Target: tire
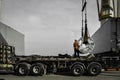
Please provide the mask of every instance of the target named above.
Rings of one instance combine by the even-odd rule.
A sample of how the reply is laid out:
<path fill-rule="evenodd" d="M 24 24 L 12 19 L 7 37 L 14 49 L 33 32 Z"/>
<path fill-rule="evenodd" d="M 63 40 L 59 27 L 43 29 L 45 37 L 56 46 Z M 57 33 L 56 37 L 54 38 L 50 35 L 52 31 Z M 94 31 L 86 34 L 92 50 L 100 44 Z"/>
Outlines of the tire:
<path fill-rule="evenodd" d="M 16 74 L 16 75 L 25 76 L 29 74 L 29 70 L 27 64 L 23 63 L 19 63 L 21 64 L 18 64 L 15 70 Z"/>
<path fill-rule="evenodd" d="M 79 65 L 74 65 L 71 69 L 71 71 L 74 77 L 75 76 L 80 76 L 84 74 L 84 70 L 83 66 Z"/>
<path fill-rule="evenodd" d="M 90 66 L 89 64 L 87 71 L 88 71 L 88 75 L 92 76 L 96 76 L 100 74 L 101 72 L 101 66 L 97 64 L 91 64 Z"/>
<path fill-rule="evenodd" d="M 38 75 L 42 76 L 44 74 L 45 68 L 44 70 L 44 65 L 40 63 L 35 63 L 37 64 L 33 64 L 30 69 L 31 73 L 31 75 L 36 76 L 40 76 Z"/>

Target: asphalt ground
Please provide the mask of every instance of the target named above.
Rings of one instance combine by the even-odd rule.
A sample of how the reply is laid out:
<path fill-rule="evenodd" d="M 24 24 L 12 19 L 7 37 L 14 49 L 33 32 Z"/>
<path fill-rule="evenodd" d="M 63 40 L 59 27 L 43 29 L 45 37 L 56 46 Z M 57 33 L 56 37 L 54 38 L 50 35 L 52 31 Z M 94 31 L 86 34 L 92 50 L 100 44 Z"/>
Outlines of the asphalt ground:
<path fill-rule="evenodd" d="M 69 75 L 61 74 L 51 74 L 40 76 L 18 76 L 10 74 L 0 74 L 0 80 L 120 80 L 120 71 L 105 71 L 107 72 L 102 72 L 100 75 L 96 76 L 83 76 L 85 75 L 77 77 Z"/>

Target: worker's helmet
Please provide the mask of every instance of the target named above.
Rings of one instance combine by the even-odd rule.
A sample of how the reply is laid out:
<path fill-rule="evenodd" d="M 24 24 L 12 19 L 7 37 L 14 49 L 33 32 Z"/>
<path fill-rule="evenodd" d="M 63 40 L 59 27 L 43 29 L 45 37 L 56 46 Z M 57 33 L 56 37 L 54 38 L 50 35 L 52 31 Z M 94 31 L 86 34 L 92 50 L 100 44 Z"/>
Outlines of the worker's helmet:
<path fill-rule="evenodd" d="M 75 39 L 75 42 L 79 40 Z"/>

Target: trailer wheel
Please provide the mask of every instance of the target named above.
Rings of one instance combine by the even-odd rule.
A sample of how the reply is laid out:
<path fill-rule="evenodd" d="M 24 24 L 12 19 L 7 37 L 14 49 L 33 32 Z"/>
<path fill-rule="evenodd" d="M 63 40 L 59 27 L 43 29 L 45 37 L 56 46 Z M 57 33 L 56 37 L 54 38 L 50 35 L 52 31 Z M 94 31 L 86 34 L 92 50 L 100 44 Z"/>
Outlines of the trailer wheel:
<path fill-rule="evenodd" d="M 83 66 L 79 65 L 74 65 L 71 70 L 72 74 L 75 76 L 80 76 L 84 74 L 84 70 Z"/>
<path fill-rule="evenodd" d="M 101 66 L 97 64 L 93 63 L 95 64 L 91 64 L 89 65 L 87 70 L 89 75 L 92 76 L 96 76 L 100 74 L 101 72 Z"/>
<path fill-rule="evenodd" d="M 29 70 L 27 64 L 23 63 L 22 63 L 18 65 L 15 71 L 16 71 L 16 75 L 25 76 L 29 74 Z"/>
<path fill-rule="evenodd" d="M 37 64 L 33 64 L 30 69 L 31 73 L 31 75 L 38 76 L 38 75 L 42 76 L 43 75 L 45 70 L 44 71 L 44 67 L 43 64 L 39 63 L 35 63 Z"/>

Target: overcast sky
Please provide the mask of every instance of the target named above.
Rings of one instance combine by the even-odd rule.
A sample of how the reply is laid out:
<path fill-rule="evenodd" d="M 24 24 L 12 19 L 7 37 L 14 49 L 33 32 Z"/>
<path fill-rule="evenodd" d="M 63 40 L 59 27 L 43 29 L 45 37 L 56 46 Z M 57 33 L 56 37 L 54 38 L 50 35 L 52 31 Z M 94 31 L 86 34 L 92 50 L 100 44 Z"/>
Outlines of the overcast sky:
<path fill-rule="evenodd" d="M 49 55 L 56 55 L 59 53 L 63 54 L 67 53 L 71 55 L 73 54 L 73 43 L 74 39 L 79 39 L 81 35 L 81 0 L 3 0 L 2 4 L 1 21 L 6 24 L 17 30 L 25 35 L 25 54 L 30 54 Z M 87 0 L 88 2 L 87 8 L 88 16 L 88 26 L 90 35 L 92 35 L 99 27 L 99 23 L 98 19 L 97 10 L 96 0 Z"/>

